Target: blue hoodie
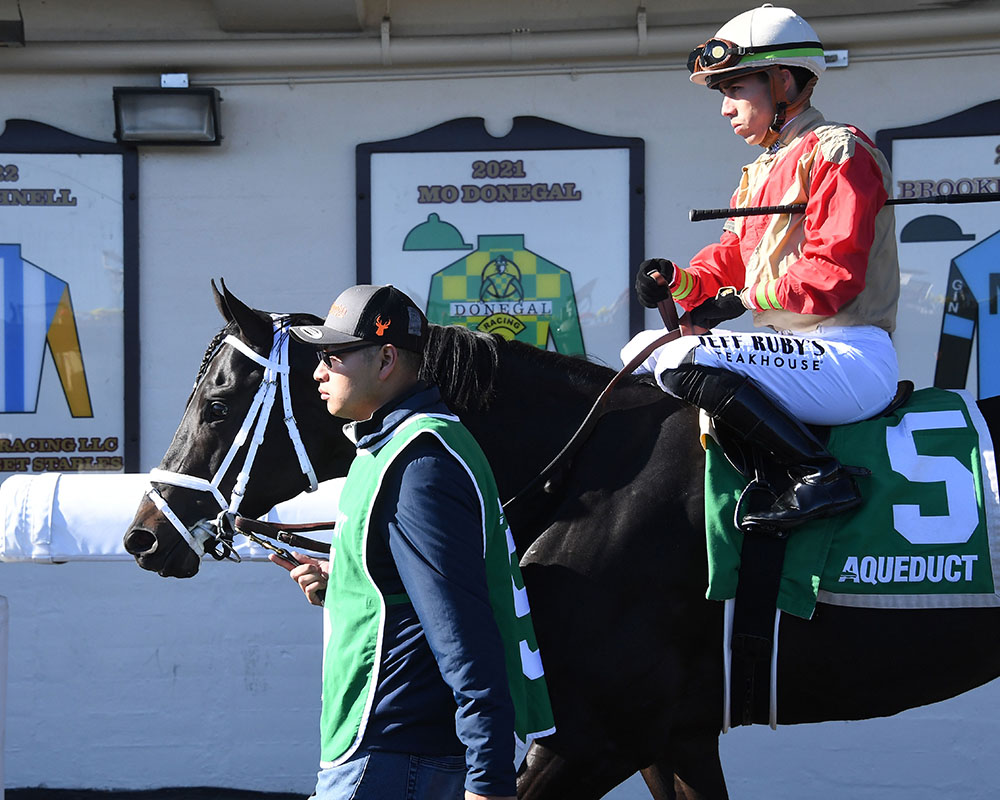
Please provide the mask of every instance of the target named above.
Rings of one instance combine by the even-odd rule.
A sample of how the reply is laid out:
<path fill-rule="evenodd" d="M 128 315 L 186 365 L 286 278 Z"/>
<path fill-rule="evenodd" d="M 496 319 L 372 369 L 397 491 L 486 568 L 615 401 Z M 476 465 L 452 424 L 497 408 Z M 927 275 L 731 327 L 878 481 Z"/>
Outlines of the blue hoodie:
<path fill-rule="evenodd" d="M 406 594 L 411 602 L 386 606 L 385 642 L 373 706 L 360 749 L 431 755 L 467 755 L 467 790 L 484 795 L 515 795 L 514 712 L 509 693 L 503 646 L 489 602 L 483 553 L 479 499 L 470 476 L 433 436 L 420 436 L 403 450 L 388 471 L 371 516 L 370 532 L 382 534 L 369 556 L 370 573 L 384 595 Z M 371 448 L 414 413 L 449 413 L 437 388 L 419 384 L 414 390 L 377 411 L 371 419 L 346 425 L 345 432 L 359 448 Z"/>

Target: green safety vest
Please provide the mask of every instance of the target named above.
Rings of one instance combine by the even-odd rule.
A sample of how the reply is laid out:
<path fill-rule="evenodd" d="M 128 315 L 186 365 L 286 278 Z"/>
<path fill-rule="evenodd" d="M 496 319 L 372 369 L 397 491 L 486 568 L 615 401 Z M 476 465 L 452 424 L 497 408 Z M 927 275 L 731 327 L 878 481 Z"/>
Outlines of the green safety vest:
<path fill-rule="evenodd" d="M 369 549 L 380 533 L 369 529 L 369 519 L 388 467 L 410 442 L 422 433 L 436 436 L 473 479 L 482 512 L 484 550 L 489 598 L 504 647 L 509 687 L 515 711 L 515 733 L 522 742 L 554 731 L 553 719 L 538 648 L 514 542 L 504 516 L 490 466 L 474 438 L 455 416 L 439 414 L 415 414 L 403 422 L 377 450 L 359 449 L 340 495 L 340 519 L 331 548 L 329 584 L 325 602 L 325 636 L 323 670 L 323 707 L 321 719 L 321 758 L 324 766 L 340 763 L 355 753 L 363 738 L 375 695 L 382 656 L 386 605 L 409 601 L 405 596 L 384 596 L 372 578 L 368 568 Z"/>

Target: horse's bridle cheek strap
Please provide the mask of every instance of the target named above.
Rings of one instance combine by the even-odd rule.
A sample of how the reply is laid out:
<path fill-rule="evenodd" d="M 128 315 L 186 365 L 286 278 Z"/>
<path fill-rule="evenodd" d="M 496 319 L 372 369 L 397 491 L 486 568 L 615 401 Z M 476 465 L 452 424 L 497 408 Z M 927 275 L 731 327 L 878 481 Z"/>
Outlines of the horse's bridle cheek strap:
<path fill-rule="evenodd" d="M 265 359 L 235 336 L 227 336 L 224 341 L 230 344 L 256 362 L 280 376 L 283 411 L 284 415 L 283 419 L 303 474 L 309 482 L 309 492 L 315 491 L 318 487 L 318 482 L 295 419 L 292 406 L 290 386 L 290 361 L 288 355 L 288 336 L 279 337 L 280 327 L 275 326 L 275 342 L 269 359 Z M 263 432 L 267 420 L 260 426 L 259 439 L 263 442 Z M 249 459 L 244 471 L 248 480 L 249 466 L 252 459 Z M 230 509 L 234 514 L 236 510 Z"/>
<path fill-rule="evenodd" d="M 217 557 L 235 556 L 235 552 L 223 543 L 224 533 L 232 534 L 232 526 L 223 531 L 223 518 L 233 519 L 237 514 L 248 484 L 252 467 L 259 447 L 263 442 L 266 428 L 280 379 L 284 421 L 303 474 L 309 482 L 309 491 L 317 490 L 318 482 L 292 411 L 290 392 L 288 345 L 289 338 L 281 317 L 275 317 L 271 353 L 266 359 L 235 336 L 229 335 L 223 340 L 265 368 L 261 384 L 256 393 L 241 427 L 212 480 L 159 469 L 150 470 L 150 481 L 211 493 L 223 511 L 215 522 L 215 533 L 208 521 L 202 520 L 190 530 L 186 527 L 159 492 L 152 487 L 147 494 L 162 515 L 173 525 L 188 544 L 200 556 L 208 551 Z M 237 479 L 229 502 L 218 488 L 239 451 L 249 439 L 250 445 Z M 211 541 L 223 545 L 224 556 L 219 556 L 215 548 L 206 548 L 206 542 Z"/>
<path fill-rule="evenodd" d="M 292 406 L 290 384 L 290 369 L 286 369 L 280 373 L 284 421 L 292 444 L 302 472 L 309 482 L 309 492 L 315 491 L 318 487 L 318 480 L 305 447 L 304 442 L 295 419 Z"/>

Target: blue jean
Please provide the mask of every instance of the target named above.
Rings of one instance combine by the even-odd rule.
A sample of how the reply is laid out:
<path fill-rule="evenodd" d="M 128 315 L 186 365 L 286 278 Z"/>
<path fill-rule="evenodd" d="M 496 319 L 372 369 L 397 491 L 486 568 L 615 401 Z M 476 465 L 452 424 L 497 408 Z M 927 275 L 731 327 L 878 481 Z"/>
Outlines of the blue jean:
<path fill-rule="evenodd" d="M 323 769 L 319 772 L 315 792 L 310 800 L 463 800 L 466 769 L 464 756 L 423 756 L 377 751 L 361 752 L 353 758 L 337 766 Z"/>

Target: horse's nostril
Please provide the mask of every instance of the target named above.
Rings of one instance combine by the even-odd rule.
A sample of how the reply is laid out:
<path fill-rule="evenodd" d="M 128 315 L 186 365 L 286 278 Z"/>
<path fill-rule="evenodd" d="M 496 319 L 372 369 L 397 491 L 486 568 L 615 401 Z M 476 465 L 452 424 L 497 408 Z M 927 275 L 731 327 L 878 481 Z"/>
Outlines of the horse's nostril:
<path fill-rule="evenodd" d="M 127 552 L 134 556 L 142 555 L 150 551 L 155 547 L 156 541 L 155 537 L 150 531 L 140 528 L 134 528 L 125 535 L 124 540 L 124 545 Z"/>

